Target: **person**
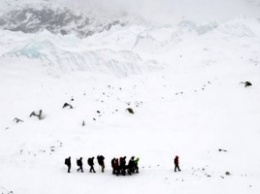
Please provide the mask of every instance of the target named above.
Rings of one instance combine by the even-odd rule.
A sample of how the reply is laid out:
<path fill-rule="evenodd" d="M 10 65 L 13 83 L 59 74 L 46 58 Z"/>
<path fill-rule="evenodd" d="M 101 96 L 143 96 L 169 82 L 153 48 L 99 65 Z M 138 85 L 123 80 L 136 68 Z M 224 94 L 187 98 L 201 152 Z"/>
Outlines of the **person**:
<path fill-rule="evenodd" d="M 104 172 L 105 166 L 104 161 L 105 157 L 102 155 L 98 155 L 97 157 L 98 163 L 101 167 L 102 174 Z"/>
<path fill-rule="evenodd" d="M 90 173 L 94 172 L 95 173 L 96 173 L 94 167 L 94 157 L 90 158 L 88 158 L 88 163 L 90 167 Z"/>
<path fill-rule="evenodd" d="M 65 159 L 65 165 L 67 165 L 68 169 L 68 173 L 70 173 L 71 167 L 71 157 L 69 157 Z"/>
<path fill-rule="evenodd" d="M 137 173 L 139 173 L 139 169 L 138 164 L 140 159 L 139 158 L 138 156 L 134 161 L 134 171 Z"/>
<path fill-rule="evenodd" d="M 126 156 L 122 157 L 120 157 L 119 164 L 120 162 L 119 167 L 122 175 L 124 175 L 126 174 Z"/>
<path fill-rule="evenodd" d="M 116 174 L 116 170 L 115 163 L 116 158 L 114 158 L 111 160 L 112 174 Z"/>
<path fill-rule="evenodd" d="M 117 175 L 118 177 L 119 173 L 119 162 L 118 158 L 113 158 L 111 161 L 111 165 L 113 170 L 112 173 Z"/>
<path fill-rule="evenodd" d="M 181 171 L 179 165 L 179 158 L 177 155 L 174 159 L 174 163 L 175 167 L 174 169 L 175 173 L 177 170 L 180 171 Z"/>
<path fill-rule="evenodd" d="M 129 161 L 128 164 L 128 173 L 130 176 L 133 172 L 134 173 L 135 164 L 134 161 L 134 156 L 132 156 Z"/>
<path fill-rule="evenodd" d="M 77 166 L 80 167 L 76 170 L 79 172 L 79 171 L 84 172 L 83 170 L 83 166 L 82 157 L 79 158 L 81 159 L 77 159 Z"/>

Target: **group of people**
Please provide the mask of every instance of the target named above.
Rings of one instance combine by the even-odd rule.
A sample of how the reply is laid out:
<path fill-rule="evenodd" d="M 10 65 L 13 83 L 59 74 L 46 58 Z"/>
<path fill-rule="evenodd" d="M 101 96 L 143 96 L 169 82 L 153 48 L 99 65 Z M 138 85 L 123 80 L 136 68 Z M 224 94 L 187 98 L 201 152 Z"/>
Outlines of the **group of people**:
<path fill-rule="evenodd" d="M 134 173 L 139 173 L 139 168 L 138 166 L 139 160 L 138 156 L 136 159 L 133 155 L 130 159 L 127 165 L 126 162 L 126 156 L 118 158 L 113 158 L 111 161 L 111 165 L 113 170 L 112 173 L 116 175 L 126 175 L 127 172 L 130 175 Z"/>
<path fill-rule="evenodd" d="M 98 164 L 100 165 L 102 173 L 103 171 L 104 173 L 105 165 L 104 161 L 105 157 L 101 155 L 98 155 L 97 158 Z M 90 168 L 89 172 L 92 173 L 96 173 L 95 169 L 94 168 L 94 157 L 89 157 L 91 158 L 88 158 L 87 162 Z M 77 171 L 80 172 L 84 172 L 83 167 L 83 159 L 81 156 L 80 158 L 76 160 L 76 163 L 78 167 Z M 65 159 L 65 165 L 67 165 L 68 169 L 68 173 L 72 172 L 71 171 L 71 167 L 72 165 L 71 161 L 71 157 L 69 157 Z"/>
<path fill-rule="evenodd" d="M 130 175 L 134 173 L 139 173 L 139 168 L 138 166 L 139 160 L 138 156 L 136 159 L 133 155 L 130 159 L 127 165 L 126 160 L 126 156 L 118 158 L 113 158 L 111 161 L 111 166 L 113 170 L 112 173 L 116 175 L 126 175 L 127 172 Z M 105 168 L 105 161 L 104 163 L 105 157 L 102 155 L 98 155 L 97 158 L 98 164 L 99 164 L 101 168 L 101 172 L 103 173 Z M 94 157 L 92 157 L 87 159 L 87 161 L 90 168 L 89 172 L 92 173 L 96 173 L 95 169 L 94 168 Z M 80 172 L 84 172 L 83 167 L 83 158 L 81 157 L 75 161 L 78 167 L 77 171 Z M 179 166 L 179 157 L 177 156 L 175 156 L 174 161 L 173 161 L 175 166 L 174 169 L 175 173 L 177 171 L 181 171 L 180 167 Z M 71 163 L 71 157 L 69 157 L 65 159 L 65 165 L 67 165 L 68 169 L 68 173 L 70 173 L 72 164 Z"/>

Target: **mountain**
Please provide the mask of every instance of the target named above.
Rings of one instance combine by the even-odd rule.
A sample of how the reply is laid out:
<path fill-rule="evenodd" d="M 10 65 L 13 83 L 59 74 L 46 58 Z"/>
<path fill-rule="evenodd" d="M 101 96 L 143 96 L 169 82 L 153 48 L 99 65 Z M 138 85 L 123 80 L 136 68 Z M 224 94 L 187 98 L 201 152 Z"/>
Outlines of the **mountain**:
<path fill-rule="evenodd" d="M 79 13 L 75 13 L 71 10 L 67 8 L 43 7 L 25 6 L 17 9 L 13 9 L 7 12 L 2 13 L 0 17 L 0 28 L 4 30 L 17 31 L 28 33 L 36 33 L 41 31 L 46 30 L 54 34 L 62 34 L 60 35 L 74 34 L 79 37 L 82 38 L 111 29 L 111 27 L 119 25 L 120 26 L 126 25 L 123 21 L 117 20 L 107 20 L 93 16 L 93 14 L 89 13 L 85 15 Z"/>
<path fill-rule="evenodd" d="M 232 0 L 228 2 L 213 0 L 198 0 L 197 4 L 193 5 L 192 7 L 188 6 L 190 0 L 186 0 L 181 2 L 175 0 L 171 1 L 167 0 L 155 0 L 151 2 L 146 0 L 127 2 L 120 0 L 110 0 L 110 2 L 102 0 L 90 1 L 92 0 L 78 0 L 74 1 L 70 0 L 57 0 L 53 1 L 45 0 L 39 0 L 35 1 L 29 0 L 11 0 L 1 2 L 0 29 L 15 31 L 20 31 L 26 33 L 35 33 L 47 30 L 54 34 L 63 34 L 61 35 L 73 34 L 80 38 L 84 38 L 94 34 L 109 30 L 114 26 L 124 26 L 141 20 L 146 21 L 162 24 L 177 24 L 183 21 L 191 21 L 201 23 L 205 23 L 226 21 L 238 17 L 256 17 L 260 18 L 259 10 L 260 4 L 259 0 Z"/>
<path fill-rule="evenodd" d="M 50 74 L 56 76 L 71 71 L 95 71 L 113 74 L 119 76 L 126 76 L 133 73 L 135 74 L 140 72 L 144 69 L 158 69 L 162 68 L 157 61 L 150 59 L 144 59 L 137 53 L 125 48 L 116 49 L 103 47 L 97 40 L 89 41 L 88 37 L 108 31 L 113 31 L 112 34 L 118 29 L 126 29 L 127 22 L 125 18 L 119 19 L 114 19 L 114 17 L 108 17 L 103 14 L 92 11 L 88 11 L 84 13 L 70 9 L 65 6 L 58 6 L 52 3 L 46 2 L 31 3 L 28 1 L 14 9 L 8 4 L 7 9 L 3 11 L 0 17 L 0 27 L 3 33 L 2 40 L 3 46 L 1 50 L 1 57 L 26 57 L 39 60 L 42 66 L 47 66 L 46 71 Z M 20 36 L 13 36 L 18 32 Z"/>
<path fill-rule="evenodd" d="M 258 194 L 260 190 L 260 153 L 256 150 L 259 146 L 260 88 L 260 35 L 259 0 L 199 0 L 195 1 L 189 0 L 148 0 L 95 0 L 47 0 L 43 1 L 27 0 L 3 0 L 1 2 L 0 57 L 0 194 L 91 193 L 95 194 L 106 193 L 144 194 L 196 193 L 205 194 L 214 193 Z M 124 156 L 128 161 L 132 156 L 139 157 L 139 173 L 116 176 L 112 174 L 111 159 Z M 105 155 L 105 173 L 101 172 L 96 159 L 97 155 Z M 88 157 L 95 157 L 95 173 L 90 173 L 87 161 Z M 174 172 L 173 158 L 179 156 L 181 172 Z M 77 172 L 76 160 L 82 156 L 84 173 Z M 72 160 L 72 168 L 69 174 L 63 160 L 70 156 Z M 247 82 L 252 86 L 246 87 Z"/>

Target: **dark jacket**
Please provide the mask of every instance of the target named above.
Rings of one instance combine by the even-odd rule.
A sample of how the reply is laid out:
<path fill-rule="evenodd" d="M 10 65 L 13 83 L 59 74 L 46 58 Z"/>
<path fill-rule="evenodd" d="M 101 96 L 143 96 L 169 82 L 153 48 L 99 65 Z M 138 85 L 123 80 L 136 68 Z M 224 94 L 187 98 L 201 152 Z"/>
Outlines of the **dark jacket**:
<path fill-rule="evenodd" d="M 94 164 L 94 157 L 90 158 L 88 158 L 88 162 L 89 166 L 93 166 Z"/>
<path fill-rule="evenodd" d="M 179 166 L 179 157 L 177 155 L 174 159 L 174 164 L 177 166 Z"/>
<path fill-rule="evenodd" d="M 97 156 L 98 163 L 101 167 L 102 166 L 104 165 L 104 161 L 105 157 L 101 155 L 99 156 Z"/>

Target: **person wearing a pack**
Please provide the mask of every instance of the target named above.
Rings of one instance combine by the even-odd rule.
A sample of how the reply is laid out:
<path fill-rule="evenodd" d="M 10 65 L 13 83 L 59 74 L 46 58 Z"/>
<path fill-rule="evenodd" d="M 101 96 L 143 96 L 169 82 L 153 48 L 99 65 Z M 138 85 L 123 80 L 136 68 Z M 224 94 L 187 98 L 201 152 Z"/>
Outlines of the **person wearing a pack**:
<path fill-rule="evenodd" d="M 174 159 L 174 163 L 175 167 L 174 169 L 175 173 L 177 170 L 180 171 L 181 171 L 179 165 L 179 158 L 177 155 Z"/>
<path fill-rule="evenodd" d="M 82 157 L 79 159 L 77 159 L 77 166 L 80 167 L 76 170 L 79 172 L 79 171 L 83 172 L 83 166 Z"/>
<path fill-rule="evenodd" d="M 134 166 L 135 168 L 134 164 L 135 166 L 134 161 L 134 156 L 132 156 L 128 163 L 128 173 L 130 176 L 133 172 L 134 174 Z"/>
<path fill-rule="evenodd" d="M 112 173 L 118 175 L 119 175 L 119 160 L 117 158 L 113 158 L 111 161 L 111 165 L 113 170 Z"/>
<path fill-rule="evenodd" d="M 119 166 L 121 174 L 124 175 L 125 175 L 126 169 L 126 156 L 122 157 L 120 157 L 120 166 Z"/>
<path fill-rule="evenodd" d="M 94 167 L 94 157 L 90 158 L 88 158 L 88 164 L 90 167 L 90 173 L 94 172 L 95 173 L 96 173 Z"/>
<path fill-rule="evenodd" d="M 116 171 L 115 166 L 115 162 L 116 158 L 114 158 L 111 160 L 112 174 L 115 174 Z"/>
<path fill-rule="evenodd" d="M 134 172 L 139 173 L 139 169 L 138 164 L 140 159 L 139 158 L 138 156 L 134 161 Z"/>
<path fill-rule="evenodd" d="M 71 167 L 71 157 L 69 157 L 65 159 L 65 165 L 67 165 L 68 169 L 68 173 L 70 173 Z"/>
<path fill-rule="evenodd" d="M 121 162 L 122 164 L 123 157 L 119 157 L 118 160 L 118 174 L 121 174 L 122 172 L 122 167 Z"/>
<path fill-rule="evenodd" d="M 102 155 L 98 155 L 97 157 L 98 163 L 101 167 L 101 171 L 104 172 L 105 166 L 104 161 L 105 157 Z"/>
<path fill-rule="evenodd" d="M 120 172 L 119 161 L 118 157 L 117 159 L 116 157 L 114 165 L 115 167 L 115 174 L 118 176 Z"/>

